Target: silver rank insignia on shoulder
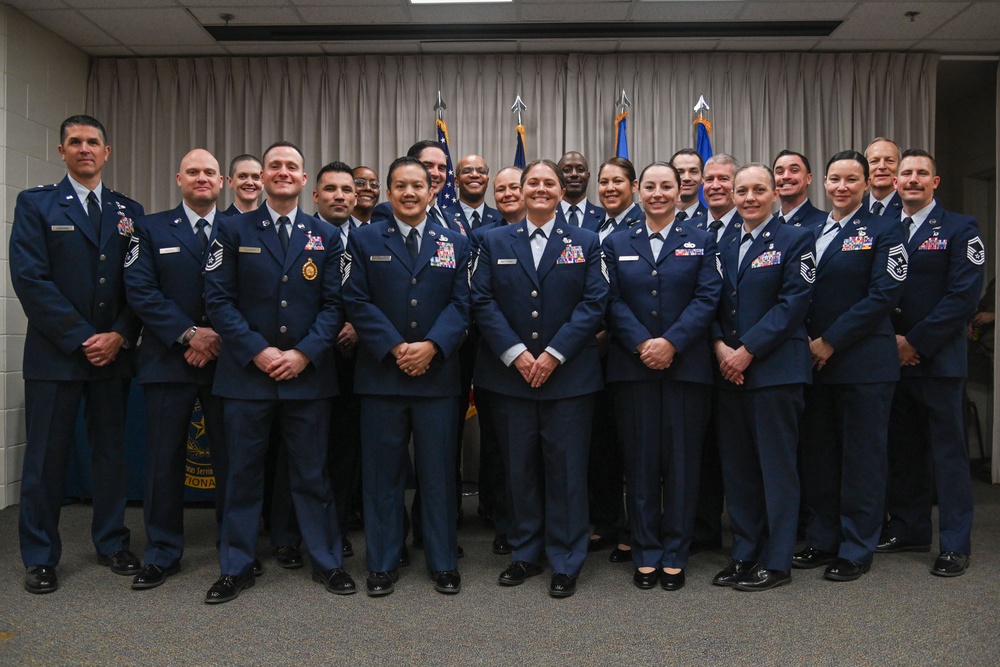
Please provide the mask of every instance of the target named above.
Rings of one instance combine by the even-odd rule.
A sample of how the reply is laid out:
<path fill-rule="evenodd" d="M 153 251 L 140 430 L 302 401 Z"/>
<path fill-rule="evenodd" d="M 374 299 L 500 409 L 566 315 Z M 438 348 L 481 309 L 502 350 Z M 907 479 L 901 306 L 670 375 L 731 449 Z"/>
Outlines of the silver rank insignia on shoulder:
<path fill-rule="evenodd" d="M 898 282 L 902 282 L 906 279 L 908 270 L 908 257 L 904 244 L 899 244 L 890 248 L 887 263 L 887 271 L 890 276 Z"/>
<path fill-rule="evenodd" d="M 206 271 L 213 271 L 220 267 L 223 261 L 224 247 L 218 239 L 216 239 L 212 242 L 211 251 L 206 263 L 205 268 Z"/>
<path fill-rule="evenodd" d="M 805 281 L 811 284 L 815 282 L 817 271 L 816 261 L 813 252 L 809 252 L 801 257 L 800 262 L 800 274 Z"/>
<path fill-rule="evenodd" d="M 124 260 L 124 268 L 130 267 L 138 259 L 139 253 L 139 242 L 138 237 L 132 236 L 129 240 Z"/>
<path fill-rule="evenodd" d="M 967 257 L 974 265 L 984 265 L 986 258 L 985 246 L 979 236 L 976 236 L 968 241 L 967 250 Z"/>

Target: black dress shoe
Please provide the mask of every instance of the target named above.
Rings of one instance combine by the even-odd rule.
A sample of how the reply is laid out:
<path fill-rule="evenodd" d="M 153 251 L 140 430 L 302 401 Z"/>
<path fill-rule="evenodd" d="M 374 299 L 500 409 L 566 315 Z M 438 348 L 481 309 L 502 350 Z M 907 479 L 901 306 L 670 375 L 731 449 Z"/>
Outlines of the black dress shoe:
<path fill-rule="evenodd" d="M 443 594 L 456 594 L 460 592 L 461 588 L 461 577 L 457 570 L 446 571 L 430 572 L 431 577 L 434 581 L 434 586 L 436 591 Z"/>
<path fill-rule="evenodd" d="M 349 557 L 353 557 L 354 553 L 353 546 L 349 539 L 348 540 L 345 536 L 342 540 L 342 557 L 346 558 Z"/>
<path fill-rule="evenodd" d="M 794 553 L 792 559 L 792 567 L 800 569 L 811 569 L 834 562 L 837 557 L 835 553 L 828 552 L 817 549 L 813 547 L 808 547 L 801 551 Z"/>
<path fill-rule="evenodd" d="M 930 544 L 918 544 L 902 541 L 896 537 L 890 537 L 883 534 L 876 548 L 876 553 L 890 553 L 913 552 L 930 552 Z"/>
<path fill-rule="evenodd" d="M 175 562 L 171 565 L 166 567 L 150 564 L 143 566 L 139 573 L 134 578 L 130 587 L 135 590 L 142 590 L 154 588 L 163 584 L 167 577 L 177 574 L 180 570 L 180 564 Z"/>
<path fill-rule="evenodd" d="M 523 584 L 527 578 L 539 575 L 543 571 L 542 567 L 534 564 L 523 561 L 514 561 L 499 575 L 498 580 L 499 584 L 509 586 L 515 586 Z"/>
<path fill-rule="evenodd" d="M 733 559 L 729 561 L 726 567 L 717 574 L 713 579 L 711 583 L 714 585 L 726 587 L 732 587 L 736 585 L 737 581 L 756 567 L 756 563 L 749 561 L 745 561 Z"/>
<path fill-rule="evenodd" d="M 507 555 L 512 552 L 512 548 L 507 539 L 506 535 L 497 535 L 493 541 L 492 546 L 492 553 L 499 555 Z"/>
<path fill-rule="evenodd" d="M 619 563 L 632 562 L 632 554 L 631 550 L 625 550 L 617 546 L 609 553 L 609 561 L 613 563 Z"/>
<path fill-rule="evenodd" d="M 39 565 L 27 567 L 24 583 L 25 590 L 31 593 L 38 594 L 44 594 L 53 592 L 58 589 L 58 580 L 55 566 Z"/>
<path fill-rule="evenodd" d="M 278 566 L 287 569 L 300 569 L 303 565 L 303 561 L 300 548 L 296 546 L 281 546 L 276 549 L 276 559 Z"/>
<path fill-rule="evenodd" d="M 658 571 L 654 569 L 652 572 L 644 573 L 637 568 L 634 573 L 633 578 L 633 583 L 637 588 L 645 590 L 654 588 L 659 578 Z"/>
<path fill-rule="evenodd" d="M 312 576 L 313 580 L 324 584 L 326 590 L 334 594 L 341 595 L 348 595 L 356 593 L 357 590 L 355 582 L 347 572 L 341 568 L 335 568 L 322 572 L 313 572 Z"/>
<path fill-rule="evenodd" d="M 660 573 L 660 582 L 662 590 L 671 591 L 676 591 L 683 587 L 686 579 L 684 570 L 674 574 L 671 574 L 661 570 Z"/>
<path fill-rule="evenodd" d="M 116 574 L 126 576 L 136 575 L 141 570 L 141 562 L 130 550 L 122 550 L 109 554 L 98 554 L 97 558 L 98 564 L 110 567 L 111 571 Z"/>
<path fill-rule="evenodd" d="M 465 553 L 464 550 L 461 545 L 457 545 L 457 557 L 460 558 L 464 557 Z"/>
<path fill-rule="evenodd" d="M 870 570 L 870 564 L 864 564 L 847 559 L 837 558 L 828 565 L 824 573 L 824 577 L 829 580 L 836 581 L 855 581 Z"/>
<path fill-rule="evenodd" d="M 408 567 L 411 563 L 409 554 L 408 549 L 404 543 L 402 548 L 400 557 L 399 566 L 402 567 Z"/>
<path fill-rule="evenodd" d="M 768 590 L 791 582 L 791 576 L 789 571 L 776 570 L 772 570 L 757 566 L 738 580 L 735 585 L 736 590 L 752 592 Z"/>
<path fill-rule="evenodd" d="M 959 576 L 965 573 L 968 567 L 970 559 L 968 555 L 953 551 L 942 551 L 936 560 L 931 570 L 931 574 L 944 577 L 952 577 Z"/>
<path fill-rule="evenodd" d="M 211 587 L 207 593 L 205 599 L 205 603 L 210 604 L 224 603 L 235 599 L 242 591 L 255 585 L 255 578 L 251 569 L 239 575 L 222 575 Z"/>
<path fill-rule="evenodd" d="M 260 560 L 255 558 L 252 565 L 253 573 L 256 578 L 264 574 L 264 569 L 262 564 Z"/>
<path fill-rule="evenodd" d="M 595 537 L 591 537 L 588 544 L 588 551 L 592 552 L 602 550 L 610 546 L 615 543 L 610 538 L 602 536 Z"/>
<path fill-rule="evenodd" d="M 370 572 L 366 581 L 366 586 L 368 595 L 374 597 L 385 596 L 394 592 L 394 583 L 398 581 L 399 577 L 397 569 L 389 572 Z"/>
<path fill-rule="evenodd" d="M 551 597 L 562 598 L 572 596 L 576 591 L 576 578 L 568 574 L 554 573 L 550 582 L 549 593 Z"/>

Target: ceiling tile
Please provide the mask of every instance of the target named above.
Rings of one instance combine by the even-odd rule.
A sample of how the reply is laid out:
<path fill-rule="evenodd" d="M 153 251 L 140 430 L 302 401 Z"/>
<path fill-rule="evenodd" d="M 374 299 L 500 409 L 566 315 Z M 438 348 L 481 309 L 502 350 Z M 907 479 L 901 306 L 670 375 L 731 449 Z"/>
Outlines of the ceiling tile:
<path fill-rule="evenodd" d="M 947 40 L 976 39 L 996 39 L 1000 34 L 1000 2 L 980 2 L 973 5 L 940 28 L 928 34 L 928 38 L 933 39 Z M 921 17 L 917 17 L 918 22 Z"/>
<path fill-rule="evenodd" d="M 238 4 L 229 5 L 228 10 L 229 13 L 237 14 L 245 8 L 250 7 L 266 7 L 281 8 L 285 11 L 293 11 L 292 6 L 288 0 L 241 0 Z M 179 4 L 192 9 L 196 8 L 217 7 L 226 6 L 225 0 L 181 0 Z"/>
<path fill-rule="evenodd" d="M 347 6 L 301 6 L 296 9 L 307 23 L 328 24 L 356 23 L 363 24 L 371 23 L 375 24 L 382 23 L 405 23 L 409 21 L 409 17 L 405 9 L 401 7 L 356 5 Z"/>
<path fill-rule="evenodd" d="M 427 23 L 431 22 L 446 23 L 510 22 L 517 20 L 516 6 L 509 4 L 484 4 L 482 5 L 440 5 L 412 6 L 409 10 L 410 15 L 415 22 Z"/>
<path fill-rule="evenodd" d="M 124 44 L 145 46 L 214 44 L 215 40 L 183 9 L 175 7 L 156 9 L 83 10 L 80 12 Z M 153 29 L 137 30 L 137 26 L 146 26 Z"/>
<path fill-rule="evenodd" d="M 25 15 L 43 27 L 55 33 L 78 47 L 118 45 L 118 40 L 113 37 L 75 10 L 69 9 L 60 10 L 34 10 L 24 11 Z"/>
<path fill-rule="evenodd" d="M 897 2 L 868 2 L 860 3 L 839 28 L 832 33 L 829 39 L 836 40 L 876 40 L 889 37 L 895 40 L 918 39 L 926 37 L 936 26 L 956 15 L 968 5 L 964 2 L 915 2 L 907 3 Z M 910 9 L 921 12 L 913 22 L 903 14 Z"/>
<path fill-rule="evenodd" d="M 642 2 L 635 6 L 630 18 L 634 20 L 669 21 L 697 21 L 720 20 L 733 20 L 738 18 L 743 3 L 736 2 L 716 1 L 694 2 L 674 2 Z"/>
<path fill-rule="evenodd" d="M 89 55 L 95 57 L 128 57 L 138 55 L 131 48 L 124 46 L 88 46 L 83 49 Z"/>
<path fill-rule="evenodd" d="M 780 19 L 809 20 L 837 20 L 844 19 L 857 3 L 853 2 L 798 2 L 792 9 L 787 1 L 763 1 L 759 2 L 746 2 L 745 7 L 739 14 L 739 19 L 750 20 L 773 20 Z"/>
<path fill-rule="evenodd" d="M 521 18 L 526 21 L 561 21 L 565 22 L 622 21 L 626 19 L 628 15 L 629 5 L 624 3 L 604 4 L 583 4 L 554 2 L 543 5 L 527 5 L 521 8 Z"/>
<path fill-rule="evenodd" d="M 202 25 L 227 25 L 219 16 L 222 12 L 230 14 L 235 17 L 229 21 L 228 25 L 281 24 L 293 24 L 297 25 L 302 23 L 297 14 L 287 7 L 193 7 L 189 10 Z"/>

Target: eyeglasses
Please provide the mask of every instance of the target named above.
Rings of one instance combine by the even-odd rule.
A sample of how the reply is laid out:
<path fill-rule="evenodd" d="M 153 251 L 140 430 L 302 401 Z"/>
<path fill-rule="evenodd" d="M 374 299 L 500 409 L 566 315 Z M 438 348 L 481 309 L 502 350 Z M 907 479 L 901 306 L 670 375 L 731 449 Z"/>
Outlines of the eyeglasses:
<path fill-rule="evenodd" d="M 380 189 L 380 182 L 377 180 L 367 180 L 359 178 L 354 180 L 354 183 L 357 188 L 363 188 L 366 186 L 371 189 L 376 190 Z"/>
<path fill-rule="evenodd" d="M 489 169 L 486 167 L 474 167 L 470 166 L 459 169 L 459 173 L 462 175 L 469 175 L 473 173 L 477 173 L 485 176 L 489 174 Z"/>

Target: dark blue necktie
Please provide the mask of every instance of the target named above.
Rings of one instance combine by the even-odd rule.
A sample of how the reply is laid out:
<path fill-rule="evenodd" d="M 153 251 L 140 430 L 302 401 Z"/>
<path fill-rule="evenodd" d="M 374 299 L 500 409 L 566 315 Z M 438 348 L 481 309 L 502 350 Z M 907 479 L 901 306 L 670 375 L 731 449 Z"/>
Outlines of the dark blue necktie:
<path fill-rule="evenodd" d="M 418 241 L 419 233 L 415 227 L 406 236 L 405 243 L 412 265 L 415 266 L 418 258 Z"/>
<path fill-rule="evenodd" d="M 279 239 L 283 252 L 287 253 L 289 243 L 290 227 L 290 219 L 286 216 L 280 216 L 278 219 L 278 233 Z"/>
<path fill-rule="evenodd" d="M 89 217 L 98 239 L 100 238 L 101 232 L 101 209 L 96 195 L 91 191 L 87 197 L 87 208 Z"/>
<path fill-rule="evenodd" d="M 208 237 L 206 233 L 206 227 L 208 226 L 208 222 L 204 219 L 199 219 L 196 223 L 196 231 L 195 235 L 200 245 L 203 255 L 208 245 Z"/>

